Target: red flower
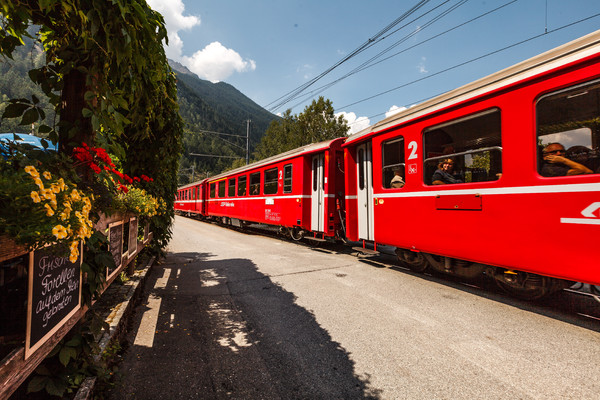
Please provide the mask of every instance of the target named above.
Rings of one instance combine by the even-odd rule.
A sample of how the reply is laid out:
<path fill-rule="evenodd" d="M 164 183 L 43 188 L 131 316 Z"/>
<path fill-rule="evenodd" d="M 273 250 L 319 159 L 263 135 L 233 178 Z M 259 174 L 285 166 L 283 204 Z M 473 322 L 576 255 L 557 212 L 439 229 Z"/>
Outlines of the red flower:
<path fill-rule="evenodd" d="M 119 186 L 119 190 L 124 191 L 122 192 L 126 193 L 128 192 L 128 188 L 125 186 L 120 184 Z"/>
<path fill-rule="evenodd" d="M 151 180 L 148 176 L 144 175 L 141 175 L 141 179 L 147 182 L 149 182 Z"/>
<path fill-rule="evenodd" d="M 137 182 L 140 182 L 140 178 L 136 177 L 134 177 L 133 180 Z"/>
<path fill-rule="evenodd" d="M 112 165 L 112 161 L 105 149 L 101 148 L 94 148 L 91 150 L 93 150 L 98 158 L 102 161 L 107 164 Z"/>
<path fill-rule="evenodd" d="M 124 179 L 124 175 L 122 173 L 115 169 L 113 169 L 112 172 L 114 173 L 122 179 Z"/>
<path fill-rule="evenodd" d="M 92 162 L 90 165 L 90 168 L 97 174 L 98 174 L 102 171 L 98 165 Z"/>
<path fill-rule="evenodd" d="M 130 178 L 127 174 L 123 174 L 123 179 L 124 179 L 130 184 L 134 183 L 133 182 L 132 178 Z"/>

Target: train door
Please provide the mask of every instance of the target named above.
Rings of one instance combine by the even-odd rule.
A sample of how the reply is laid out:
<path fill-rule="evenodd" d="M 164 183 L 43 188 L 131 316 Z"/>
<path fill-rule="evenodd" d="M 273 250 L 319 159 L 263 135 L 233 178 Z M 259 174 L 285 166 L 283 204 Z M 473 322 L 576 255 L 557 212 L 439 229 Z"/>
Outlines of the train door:
<path fill-rule="evenodd" d="M 370 240 L 374 240 L 374 224 L 373 220 L 374 214 L 373 194 L 372 173 L 372 155 L 371 142 L 357 146 L 357 178 L 358 222 L 358 229 L 359 239 Z"/>
<path fill-rule="evenodd" d="M 324 230 L 325 201 L 324 186 L 324 154 L 319 154 L 312 157 L 312 184 L 311 207 L 311 230 L 317 232 L 323 232 Z"/>

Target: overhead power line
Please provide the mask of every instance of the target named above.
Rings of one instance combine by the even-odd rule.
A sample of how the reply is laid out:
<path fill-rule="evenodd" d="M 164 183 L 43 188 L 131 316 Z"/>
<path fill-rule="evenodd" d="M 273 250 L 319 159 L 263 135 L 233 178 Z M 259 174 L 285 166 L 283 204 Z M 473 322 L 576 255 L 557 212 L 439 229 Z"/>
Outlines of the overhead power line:
<path fill-rule="evenodd" d="M 370 38 L 349 54 L 320 74 L 297 88 L 287 93 L 265 106 L 265 107 L 270 107 L 268 111 L 273 112 L 289 102 L 326 75 L 341 65 L 370 47 L 382 36 L 395 26 L 429 2 L 431 0 L 421 0 L 413 7 L 377 33 L 377 34 Z"/>
<path fill-rule="evenodd" d="M 469 60 L 460 63 L 434 73 L 422 78 L 417 79 L 395 87 L 340 107 L 337 109 L 343 109 L 372 99 L 422 81 L 444 73 L 487 57 L 531 41 L 567 28 L 600 16 L 600 13 L 598 13 L 587 17 L 537 35 L 528 38 Z M 435 97 L 444 93 L 441 93 L 419 100 L 408 103 L 406 106 L 417 104 Z M 368 117 L 369 119 L 386 114 L 383 112 Z"/>
<path fill-rule="evenodd" d="M 513 0 L 508 3 L 493 10 L 480 15 L 464 23 L 450 29 L 431 38 L 414 45 L 382 60 L 374 62 L 379 58 L 399 45 L 403 43 L 424 30 L 468 1 L 469 0 L 461 0 L 459 3 L 452 6 L 448 9 L 442 12 L 415 30 L 403 37 L 387 48 L 341 77 L 310 92 L 299 102 L 291 107 L 294 108 L 316 95 L 321 93 L 342 81 L 353 75 L 369 68 L 411 49 L 458 28 L 485 16 L 519 0 Z M 406 24 L 392 33 L 394 33 L 421 18 L 445 4 L 445 2 L 430 10 Z"/>

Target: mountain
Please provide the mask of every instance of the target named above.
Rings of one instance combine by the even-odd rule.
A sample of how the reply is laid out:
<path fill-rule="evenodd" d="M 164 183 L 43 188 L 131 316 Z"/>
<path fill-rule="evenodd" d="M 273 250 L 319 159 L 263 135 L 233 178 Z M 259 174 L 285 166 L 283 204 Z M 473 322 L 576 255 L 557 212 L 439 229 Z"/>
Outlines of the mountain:
<path fill-rule="evenodd" d="M 250 128 L 249 147 L 250 155 L 260 141 L 270 122 L 278 118 L 261 107 L 231 85 L 223 82 L 215 83 L 201 79 L 184 66 L 176 62 L 168 60 L 177 77 L 178 99 L 181 115 L 185 121 L 184 148 L 181 165 L 181 184 L 185 183 L 190 180 L 192 171 L 210 175 L 225 170 L 232 165 L 232 158 L 203 157 L 191 156 L 189 153 L 219 155 L 228 157 L 245 156 L 247 120 L 251 120 Z M 242 136 L 238 138 L 234 136 L 218 135 L 213 132 Z M 213 133 L 202 133 L 209 130 Z"/>
<path fill-rule="evenodd" d="M 192 176 L 192 172 L 201 172 L 203 176 L 215 174 L 231 167 L 234 162 L 241 163 L 235 157 L 245 158 L 247 121 L 251 121 L 250 126 L 249 151 L 251 155 L 271 122 L 278 117 L 265 110 L 232 86 L 224 82 L 214 83 L 203 80 L 179 63 L 168 60 L 177 77 L 178 98 L 180 113 L 185 122 L 184 147 L 181 162 L 181 184 L 187 183 L 191 179 L 198 179 L 199 175 Z M 46 123 L 51 125 L 54 120 L 54 113 L 41 89 L 28 78 L 29 69 L 43 65 L 45 57 L 42 49 L 32 40 L 26 40 L 26 44 L 16 49 L 13 60 L 6 59 L 0 62 L 0 116 L 11 98 L 31 98 L 32 94 L 39 98 L 42 106 L 46 111 Z M 31 133 L 31 127 L 18 125 L 19 119 L 0 120 L 0 132 Z M 189 153 L 226 156 L 231 158 L 204 157 L 191 156 Z M 217 135 L 215 132 L 231 135 Z"/>

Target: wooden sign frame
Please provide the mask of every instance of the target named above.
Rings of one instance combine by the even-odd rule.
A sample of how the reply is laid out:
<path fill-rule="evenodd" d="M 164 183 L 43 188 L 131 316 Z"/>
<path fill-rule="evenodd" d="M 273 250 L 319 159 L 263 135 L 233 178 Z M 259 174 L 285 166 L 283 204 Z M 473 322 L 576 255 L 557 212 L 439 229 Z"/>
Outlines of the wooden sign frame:
<path fill-rule="evenodd" d="M 129 223 L 128 252 L 128 258 L 136 254 L 137 252 L 137 246 L 138 226 L 138 222 L 137 217 L 133 217 L 129 219 Z"/>
<path fill-rule="evenodd" d="M 81 309 L 82 303 L 81 293 L 82 287 L 82 275 L 81 267 L 83 256 L 83 243 L 81 243 L 78 260 L 74 263 L 68 262 L 68 256 L 64 257 L 57 257 L 51 254 L 48 255 L 57 259 L 67 260 L 68 265 L 75 265 L 79 272 L 78 276 L 77 301 L 74 307 L 43 335 L 38 339 L 32 341 L 33 315 L 34 307 L 33 303 L 34 277 L 36 270 L 34 263 L 37 254 L 48 250 L 52 246 L 47 246 L 29 253 L 28 299 L 27 312 L 27 322 L 25 346 L 25 360 L 33 354 L 59 330 L 76 313 Z M 45 300 L 41 299 L 36 306 L 36 310 L 40 303 L 45 308 L 50 307 L 43 303 L 48 302 L 53 303 L 62 298 L 66 299 L 66 296 L 71 290 L 72 279 L 64 267 L 61 273 L 46 285 L 52 290 L 57 287 L 54 285 L 62 286 L 67 285 L 59 293 L 49 294 Z M 50 265 L 48 267 L 53 269 L 57 268 Z M 60 302 L 57 307 L 61 304 Z"/>
<path fill-rule="evenodd" d="M 115 275 L 119 272 L 122 265 L 123 265 L 123 260 L 122 262 L 124 256 L 123 251 L 123 225 L 124 221 L 123 220 L 111 223 L 108 226 L 108 235 L 107 233 L 109 246 L 109 251 L 112 255 L 116 265 L 114 270 L 111 272 L 107 266 L 106 270 L 106 278 L 108 282 Z M 118 259 L 118 264 L 112 251 L 111 236 L 111 229 L 118 226 L 121 225 L 121 236 L 120 247 L 119 252 L 120 250 L 120 256 Z"/>
<path fill-rule="evenodd" d="M 145 222 L 147 223 L 144 226 L 144 234 L 143 241 L 144 245 L 148 243 L 149 239 L 150 229 L 149 225 L 151 224 L 149 222 Z"/>

